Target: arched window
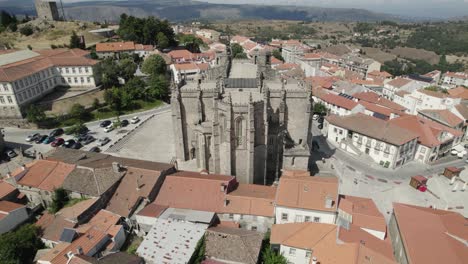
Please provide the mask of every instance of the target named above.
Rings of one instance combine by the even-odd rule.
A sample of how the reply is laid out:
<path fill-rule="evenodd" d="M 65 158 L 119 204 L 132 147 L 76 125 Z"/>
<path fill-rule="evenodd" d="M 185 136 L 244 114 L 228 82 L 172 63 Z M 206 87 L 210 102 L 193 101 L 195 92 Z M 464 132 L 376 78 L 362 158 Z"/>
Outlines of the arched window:
<path fill-rule="evenodd" d="M 242 117 L 238 117 L 235 121 L 235 128 L 236 146 L 238 147 L 242 145 L 243 143 L 243 126 L 244 120 Z"/>

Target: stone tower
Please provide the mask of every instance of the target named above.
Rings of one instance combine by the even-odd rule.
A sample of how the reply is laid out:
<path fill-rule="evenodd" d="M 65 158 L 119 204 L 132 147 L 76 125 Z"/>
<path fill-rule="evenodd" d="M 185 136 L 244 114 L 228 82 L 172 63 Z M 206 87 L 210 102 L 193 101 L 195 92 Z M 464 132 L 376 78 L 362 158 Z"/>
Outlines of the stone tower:
<path fill-rule="evenodd" d="M 57 3 L 54 1 L 38 0 L 34 0 L 37 16 L 40 19 L 51 20 L 56 21 L 60 20 L 59 11 L 58 13 Z"/>

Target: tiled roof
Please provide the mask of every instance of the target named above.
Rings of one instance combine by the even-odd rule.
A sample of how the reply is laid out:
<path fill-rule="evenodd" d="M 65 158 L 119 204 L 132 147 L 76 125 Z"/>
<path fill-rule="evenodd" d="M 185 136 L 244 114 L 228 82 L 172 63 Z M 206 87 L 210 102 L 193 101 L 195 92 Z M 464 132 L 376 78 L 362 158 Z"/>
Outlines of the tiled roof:
<path fill-rule="evenodd" d="M 17 180 L 18 184 L 37 188 L 42 190 L 51 191 L 62 186 L 63 183 L 67 176 L 75 169 L 75 165 L 67 164 L 62 162 L 43 160 L 38 160 L 29 167 L 27 167 L 24 171 L 20 171 L 12 176 Z"/>
<path fill-rule="evenodd" d="M 85 57 L 90 53 L 77 49 L 68 50 L 66 49 L 56 49 L 49 51 L 46 50 L 42 51 L 34 51 L 39 54 L 39 56 L 0 66 L 0 81 L 10 82 L 18 80 L 54 66 L 92 66 L 98 63 L 98 61 Z"/>
<path fill-rule="evenodd" d="M 62 208 L 58 213 L 61 217 L 63 217 L 68 220 L 75 222 L 76 222 L 78 217 L 79 217 L 94 205 L 98 200 L 98 198 L 90 198 L 92 199 L 87 199 L 83 201 L 81 201 L 72 206 Z"/>
<path fill-rule="evenodd" d="M 421 263 L 430 264 L 443 263 L 460 264 L 465 263 L 468 258 L 468 252 L 466 242 L 468 239 L 468 221 L 460 214 L 453 212 L 409 205 L 397 203 L 393 203 L 394 213 L 409 262 L 417 264 Z"/>
<path fill-rule="evenodd" d="M 366 108 L 366 110 L 383 115 L 387 117 L 387 120 L 389 116 L 390 117 L 393 112 L 392 110 L 388 108 L 382 107 L 378 105 L 364 101 L 360 101 L 359 104 L 360 104 Z"/>
<path fill-rule="evenodd" d="M 408 131 L 410 131 L 418 136 L 418 142 L 424 146 L 433 147 L 439 145 L 443 143 L 438 139 L 441 133 L 445 131 L 450 133 L 455 136 L 461 136 L 462 132 L 448 127 L 438 123 L 425 118 L 418 116 L 408 115 L 392 119 L 388 122 L 396 126 L 398 126 Z"/>
<path fill-rule="evenodd" d="M 69 191 L 75 192 L 93 197 L 98 197 L 105 192 L 115 184 L 119 181 L 123 174 L 123 173 L 114 172 L 113 168 L 98 168 L 94 169 L 82 168 L 78 168 L 73 170 L 63 183 L 63 188 Z"/>
<path fill-rule="evenodd" d="M 75 228 L 77 224 L 71 221 L 66 219 L 60 215 L 55 215 L 45 212 L 39 219 L 35 224 L 42 229 L 42 238 L 46 239 L 51 241 L 58 242 L 62 233 L 64 228 Z"/>
<path fill-rule="evenodd" d="M 154 190 L 161 174 L 161 172 L 152 170 L 139 169 L 132 167 L 128 167 L 125 174 L 115 192 L 107 205 L 106 209 L 123 217 L 129 217 L 132 212 L 142 199 L 150 200 L 155 198 L 149 196 Z"/>
<path fill-rule="evenodd" d="M 248 184 L 240 184 L 236 189 L 225 196 L 228 201 L 226 206 L 222 208 L 222 212 L 227 213 L 239 214 L 248 215 L 254 215 L 270 217 L 274 217 L 274 202 L 276 194 L 276 187 L 264 186 L 260 185 Z"/>
<path fill-rule="evenodd" d="M 279 65 L 274 69 L 279 70 L 287 70 L 300 68 L 301 67 L 297 64 L 293 63 L 284 63 Z"/>
<path fill-rule="evenodd" d="M 314 210 L 327 211 L 331 212 L 336 211 L 338 195 L 338 179 L 334 177 L 286 177 L 282 176 L 280 180 L 277 192 L 276 203 L 277 206 Z M 327 209 L 326 204 L 327 198 L 331 199 L 332 203 L 331 207 Z"/>
<path fill-rule="evenodd" d="M 175 63 L 174 66 L 178 71 L 182 71 L 195 70 L 205 71 L 209 68 L 209 64 L 207 63 L 199 63 L 189 62 L 187 63 Z"/>
<path fill-rule="evenodd" d="M 468 120 L 468 106 L 467 106 L 464 104 L 459 104 L 455 106 L 456 110 L 463 116 L 465 120 Z"/>
<path fill-rule="evenodd" d="M 449 95 L 454 98 L 460 98 L 463 100 L 468 100 L 468 88 L 462 87 L 464 86 L 459 86 L 459 87 L 451 89 L 448 90 Z"/>
<path fill-rule="evenodd" d="M 389 73 L 385 71 L 378 71 L 374 70 L 374 71 L 368 73 L 368 75 L 377 77 L 390 78 L 393 76 Z"/>
<path fill-rule="evenodd" d="M 254 264 L 258 263 L 259 256 L 262 246 L 262 241 L 264 237 L 263 233 L 236 228 L 220 227 L 213 227 L 208 229 L 205 235 L 206 247 L 205 253 L 207 257 L 232 262 L 239 263 Z"/>
<path fill-rule="evenodd" d="M 395 124 L 391 123 L 392 120 L 386 121 L 370 116 L 360 113 L 342 117 L 334 115 L 327 116 L 326 120 L 333 125 L 357 132 L 363 135 L 398 146 L 406 143 L 418 137 L 418 134 Z"/>
<path fill-rule="evenodd" d="M 419 110 L 419 114 L 420 113 L 429 118 L 440 122 L 443 123 L 448 126 L 453 127 L 465 122 L 447 109 L 439 110 L 425 109 L 427 110 Z"/>
<path fill-rule="evenodd" d="M 189 209 L 212 212 L 220 212 L 223 210 L 225 194 L 232 189 L 236 183 L 235 177 L 231 176 L 211 174 L 201 174 L 196 172 L 182 171 L 167 176 L 159 193 L 155 201 L 156 204 L 169 207 L 178 208 Z M 223 186 L 225 186 L 225 191 Z"/>
<path fill-rule="evenodd" d="M 184 49 L 182 50 L 173 50 L 168 53 L 169 56 L 174 60 L 178 60 L 182 59 L 188 61 L 190 61 L 194 59 L 194 54 L 193 54 L 189 51 Z"/>
<path fill-rule="evenodd" d="M 353 96 L 361 101 L 365 101 L 379 105 L 388 108 L 399 111 L 404 111 L 407 109 L 406 108 L 385 98 L 384 98 L 373 92 L 363 92 L 359 93 L 353 94 Z"/>
<path fill-rule="evenodd" d="M 109 211 L 102 209 L 94 216 L 90 219 L 88 223 L 79 226 L 77 229 L 79 232 L 84 233 L 88 231 L 90 229 L 94 229 L 99 230 L 106 233 L 110 235 L 112 235 L 111 233 L 112 229 L 116 227 L 120 230 L 120 225 L 116 225 L 119 223 L 121 217 L 118 215 Z"/>
<path fill-rule="evenodd" d="M 421 89 L 417 91 L 421 93 L 422 93 L 428 96 L 439 98 L 442 98 L 440 99 L 451 97 L 450 94 L 446 94 L 438 91 L 434 91 L 425 89 Z"/>
<path fill-rule="evenodd" d="M 380 213 L 372 199 L 360 197 L 344 195 L 340 196 L 339 209 L 343 210 L 352 216 L 352 224 L 362 228 L 365 228 L 380 231 L 386 233 L 386 224 L 384 216 Z"/>
<path fill-rule="evenodd" d="M 404 79 L 399 77 L 387 83 L 388 85 L 398 88 L 400 88 L 406 85 L 412 81 L 408 79 Z"/>
<path fill-rule="evenodd" d="M 108 43 L 97 43 L 96 46 L 96 52 L 113 52 L 130 51 L 135 50 L 135 46 L 134 42 L 110 42 Z"/>
<path fill-rule="evenodd" d="M 468 79 L 468 74 L 460 72 L 447 72 L 443 75 L 446 76 L 455 78 L 464 79 Z"/>
<path fill-rule="evenodd" d="M 280 60 L 275 57 L 272 57 L 271 60 L 271 64 L 274 65 L 279 64 L 283 64 L 283 61 Z"/>
<path fill-rule="evenodd" d="M 169 207 L 159 205 L 152 203 L 151 203 L 137 213 L 137 215 L 141 216 L 152 217 L 158 217 Z"/>
<path fill-rule="evenodd" d="M 0 213 L 4 213 L 7 214 L 12 211 L 16 210 L 20 208 L 25 207 L 25 205 L 20 204 L 7 201 L 0 201 Z"/>
<path fill-rule="evenodd" d="M 10 194 L 17 191 L 17 188 L 12 185 L 9 183 L 3 180 L 0 180 L 0 199 L 3 199 Z"/>
<path fill-rule="evenodd" d="M 329 93 L 324 93 L 318 95 L 320 99 L 327 103 L 343 108 L 349 110 L 351 110 L 358 105 L 358 103 L 354 101 L 341 96 Z"/>

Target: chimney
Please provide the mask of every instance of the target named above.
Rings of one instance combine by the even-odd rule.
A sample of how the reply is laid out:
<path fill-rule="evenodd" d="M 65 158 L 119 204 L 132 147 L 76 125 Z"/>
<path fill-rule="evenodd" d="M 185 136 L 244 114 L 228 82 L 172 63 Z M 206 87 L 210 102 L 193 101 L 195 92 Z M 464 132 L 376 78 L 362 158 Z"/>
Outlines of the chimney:
<path fill-rule="evenodd" d="M 21 167 L 22 171 L 25 171 L 26 169 L 26 167 L 23 163 Z"/>
<path fill-rule="evenodd" d="M 138 176 L 136 179 L 136 190 L 139 191 L 140 189 L 140 184 Z"/>
<path fill-rule="evenodd" d="M 225 183 L 221 183 L 220 186 L 220 191 L 223 192 L 226 190 L 226 186 Z"/>
<path fill-rule="evenodd" d="M 121 167 L 119 163 L 115 162 L 112 163 L 112 168 L 115 173 L 119 173 L 121 171 Z"/>
<path fill-rule="evenodd" d="M 6 173 L 7 178 L 11 178 L 11 173 L 9 172 Z"/>
<path fill-rule="evenodd" d="M 456 177 L 454 176 L 451 178 L 450 185 L 453 185 L 455 183 Z"/>
<path fill-rule="evenodd" d="M 64 256 L 66 256 L 68 260 L 72 259 L 74 255 L 72 251 L 68 251 L 70 252 L 66 252 L 68 253 Z"/>
<path fill-rule="evenodd" d="M 83 255 L 84 254 L 83 249 L 81 246 L 78 246 L 77 249 L 77 254 L 79 255 Z"/>
<path fill-rule="evenodd" d="M 333 204 L 333 199 L 331 197 L 327 196 L 325 200 L 325 208 L 332 208 Z"/>
<path fill-rule="evenodd" d="M 312 260 L 312 264 L 318 264 L 317 257 L 313 257 Z"/>

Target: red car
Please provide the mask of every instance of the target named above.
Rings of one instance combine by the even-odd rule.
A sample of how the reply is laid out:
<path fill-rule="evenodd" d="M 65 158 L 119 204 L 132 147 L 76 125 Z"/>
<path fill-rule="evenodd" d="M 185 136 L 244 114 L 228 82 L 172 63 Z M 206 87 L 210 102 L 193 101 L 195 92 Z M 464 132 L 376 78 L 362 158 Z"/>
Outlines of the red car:
<path fill-rule="evenodd" d="M 57 147 L 61 146 L 65 142 L 63 138 L 58 138 L 54 140 L 51 144 L 52 147 Z"/>

